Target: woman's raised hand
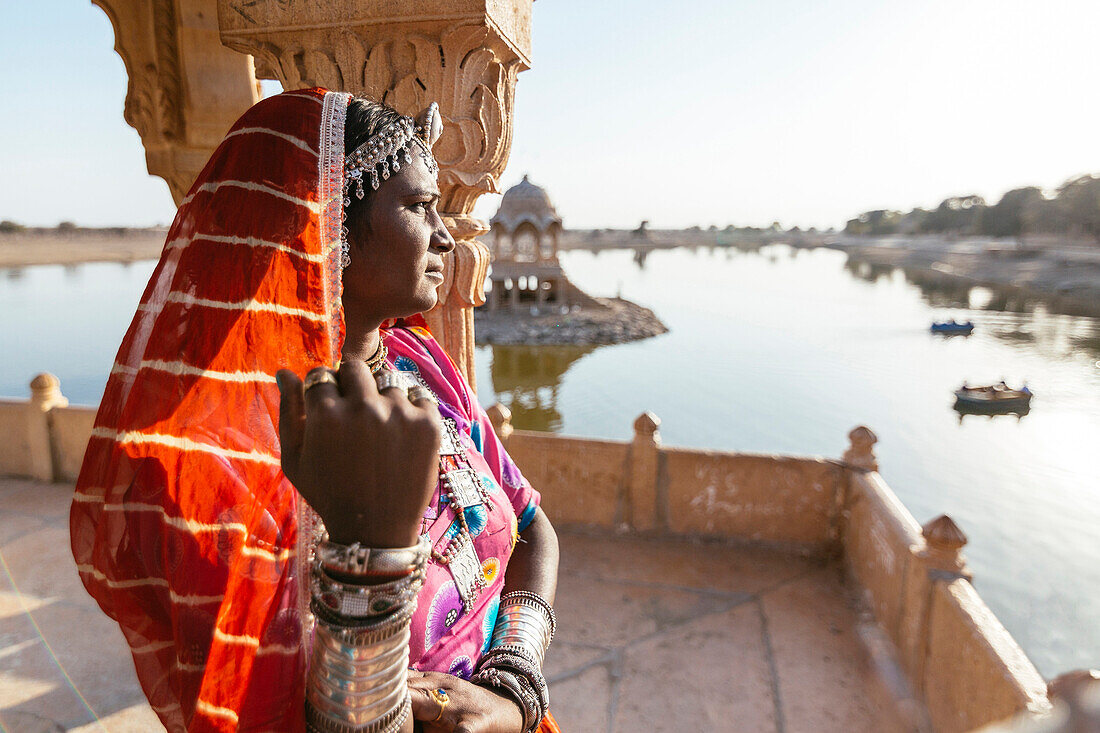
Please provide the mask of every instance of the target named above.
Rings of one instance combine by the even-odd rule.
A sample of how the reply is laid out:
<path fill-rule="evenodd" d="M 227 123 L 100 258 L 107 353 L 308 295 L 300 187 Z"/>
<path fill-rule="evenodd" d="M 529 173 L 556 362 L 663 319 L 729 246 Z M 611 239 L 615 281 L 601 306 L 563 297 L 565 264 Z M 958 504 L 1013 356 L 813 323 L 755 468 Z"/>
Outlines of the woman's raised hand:
<path fill-rule="evenodd" d="M 421 519 L 438 481 L 438 453 L 440 442 L 440 419 L 437 407 L 430 398 L 410 402 L 403 390 L 389 387 L 380 393 L 373 375 L 362 361 L 347 361 L 335 372 L 322 368 L 311 370 L 306 380 L 313 385 L 306 390 L 301 379 L 290 370 L 280 370 L 276 376 L 281 392 L 280 419 L 281 462 L 284 473 L 323 520 L 332 541 L 341 544 L 359 543 L 372 547 L 406 547 L 417 543 Z M 335 379 L 323 376 L 326 371 Z"/>

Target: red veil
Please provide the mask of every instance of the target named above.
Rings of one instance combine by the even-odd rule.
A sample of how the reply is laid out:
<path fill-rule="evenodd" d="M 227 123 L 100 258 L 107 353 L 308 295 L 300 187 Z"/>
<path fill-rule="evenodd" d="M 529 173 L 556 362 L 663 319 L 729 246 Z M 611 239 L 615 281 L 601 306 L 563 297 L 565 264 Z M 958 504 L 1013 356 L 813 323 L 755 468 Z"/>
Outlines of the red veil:
<path fill-rule="evenodd" d="M 304 540 L 311 529 L 308 511 L 280 470 L 277 426 L 279 395 L 272 375 L 283 366 L 302 373 L 313 366 L 336 363 L 343 340 L 339 259 L 346 94 L 314 89 L 281 94 L 254 105 L 231 129 L 181 204 L 160 259 L 118 353 L 79 476 L 71 516 L 72 548 L 84 585 L 106 613 L 118 621 L 131 648 L 139 680 L 152 705 L 169 730 L 301 730 L 309 635 Z"/>

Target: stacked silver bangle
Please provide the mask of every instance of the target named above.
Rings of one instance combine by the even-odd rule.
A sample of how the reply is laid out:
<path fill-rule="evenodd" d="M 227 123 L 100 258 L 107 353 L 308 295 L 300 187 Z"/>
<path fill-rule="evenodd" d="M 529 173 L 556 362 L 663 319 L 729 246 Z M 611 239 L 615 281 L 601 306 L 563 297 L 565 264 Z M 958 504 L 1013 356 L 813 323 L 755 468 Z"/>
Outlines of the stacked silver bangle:
<path fill-rule="evenodd" d="M 518 703 L 524 715 L 524 732 L 536 731 L 549 709 L 549 695 L 542 669 L 545 652 L 552 640 L 556 624 L 553 609 L 547 601 L 537 594 L 529 591 L 513 591 L 502 596 L 489 650 L 482 657 L 471 681 L 504 690 Z"/>
<path fill-rule="evenodd" d="M 311 579 L 312 609 L 317 622 L 306 692 L 306 728 L 312 733 L 397 733 L 407 720 L 411 708 L 407 682 L 407 672 L 411 617 L 416 606 L 416 596 L 423 584 L 424 569 L 430 553 L 430 543 L 424 538 L 414 547 L 391 550 L 373 550 L 357 546 L 342 546 L 323 540 L 315 552 Z"/>

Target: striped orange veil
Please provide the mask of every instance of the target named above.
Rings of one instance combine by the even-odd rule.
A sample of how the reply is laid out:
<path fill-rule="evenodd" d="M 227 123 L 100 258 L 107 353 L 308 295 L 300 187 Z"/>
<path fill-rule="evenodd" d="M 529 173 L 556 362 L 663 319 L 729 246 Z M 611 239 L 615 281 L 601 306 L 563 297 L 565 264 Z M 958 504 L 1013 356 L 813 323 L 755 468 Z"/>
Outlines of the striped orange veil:
<path fill-rule="evenodd" d="M 298 372 L 337 361 L 343 337 L 339 260 L 346 95 L 317 89 L 284 93 L 256 104 L 231 129 L 181 204 L 160 259 L 118 353 L 79 476 L 71 514 L 72 548 L 84 585 L 106 613 L 118 621 L 132 650 L 139 681 L 168 730 L 302 730 L 305 668 L 309 643 L 304 541 L 312 530 L 306 509 L 279 467 L 277 368 L 286 367 Z"/>

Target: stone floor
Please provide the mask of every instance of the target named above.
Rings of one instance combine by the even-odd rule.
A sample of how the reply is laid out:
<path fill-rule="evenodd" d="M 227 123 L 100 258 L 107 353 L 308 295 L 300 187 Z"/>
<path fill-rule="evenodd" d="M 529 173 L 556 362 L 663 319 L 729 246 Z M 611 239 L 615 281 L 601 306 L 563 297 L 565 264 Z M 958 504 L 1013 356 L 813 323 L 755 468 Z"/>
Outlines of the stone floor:
<path fill-rule="evenodd" d="M 564 532 L 557 609 L 560 628 L 546 659 L 555 715 L 566 733 L 741 731 L 813 732 L 882 730 L 856 633 L 856 613 L 849 607 L 836 566 L 768 551 L 680 541 L 663 541 Z M 141 695 L 119 629 L 97 609 L 80 584 L 68 550 L 67 515 L 71 487 L 0 478 L 0 730 L 31 733 L 60 730 L 142 732 L 162 729 Z"/>

